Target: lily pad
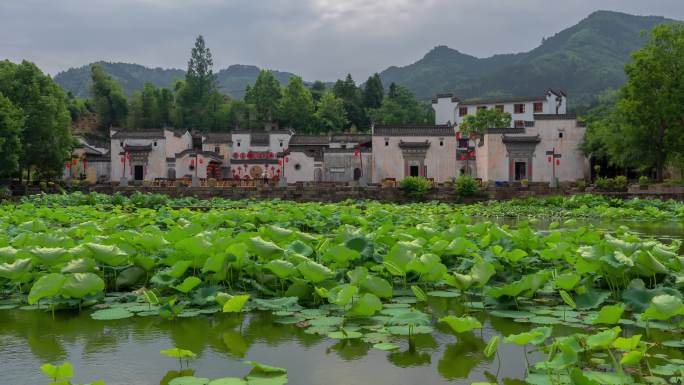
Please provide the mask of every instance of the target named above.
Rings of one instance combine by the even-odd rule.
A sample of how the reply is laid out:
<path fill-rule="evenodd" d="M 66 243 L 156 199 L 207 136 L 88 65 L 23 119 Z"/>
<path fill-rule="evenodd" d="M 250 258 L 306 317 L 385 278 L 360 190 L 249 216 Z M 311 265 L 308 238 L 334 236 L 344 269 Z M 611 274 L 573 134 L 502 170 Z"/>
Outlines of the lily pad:
<path fill-rule="evenodd" d="M 99 310 L 91 314 L 91 318 L 97 320 L 115 320 L 129 318 L 135 315 L 134 313 L 127 310 L 123 308 L 113 308 L 107 309 Z"/>

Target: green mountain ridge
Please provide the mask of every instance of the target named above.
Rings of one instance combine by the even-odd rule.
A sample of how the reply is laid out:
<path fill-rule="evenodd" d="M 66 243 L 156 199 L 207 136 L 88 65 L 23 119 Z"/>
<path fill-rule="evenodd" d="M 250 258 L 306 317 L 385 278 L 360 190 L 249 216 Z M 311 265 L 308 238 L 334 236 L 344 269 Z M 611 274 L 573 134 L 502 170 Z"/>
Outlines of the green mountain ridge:
<path fill-rule="evenodd" d="M 638 16 L 609 11 L 596 11 L 575 25 L 543 40 L 541 45 L 527 52 L 500 54 L 485 58 L 478 58 L 445 46 L 437 46 L 415 63 L 404 66 L 392 66 L 379 73 L 386 88 L 393 82 L 407 87 L 413 91 L 419 99 L 427 100 L 439 93 L 453 93 L 463 99 L 536 95 L 550 88 L 562 89 L 568 93 L 571 106 L 587 105 L 595 101 L 596 95 L 605 90 L 619 88 L 625 81 L 624 66 L 630 59 L 629 54 L 643 45 L 647 38 L 642 32 L 662 23 L 677 21 L 658 16 Z M 120 82 L 127 95 L 143 88 L 144 82 L 149 81 L 159 87 L 170 87 L 176 79 L 183 79 L 185 72 L 179 69 L 150 68 L 135 64 L 99 62 L 105 70 Z M 253 84 L 259 71 L 259 67 L 247 65 L 233 65 L 217 72 L 217 78 L 222 92 L 242 99 L 246 85 Z M 53 79 L 65 89 L 80 97 L 88 96 L 90 80 L 90 64 L 59 73 Z M 284 85 L 293 74 L 288 72 L 272 71 L 278 80 Z"/>
<path fill-rule="evenodd" d="M 658 16 L 637 16 L 611 11 L 596 11 L 577 24 L 543 40 L 540 46 L 528 52 L 497 55 L 486 58 L 478 58 L 461 53 L 445 46 L 436 47 L 417 62 L 403 67 L 391 67 L 379 74 L 385 85 L 394 82 L 412 89 L 418 98 L 428 99 L 439 93 L 453 93 L 463 99 L 489 97 L 538 95 L 548 88 L 562 89 L 568 93 L 571 105 L 589 104 L 602 90 L 619 88 L 625 81 L 624 64 L 630 60 L 629 54 L 643 45 L 648 37 L 642 35 L 642 31 L 651 29 L 658 24 L 677 21 Z"/>

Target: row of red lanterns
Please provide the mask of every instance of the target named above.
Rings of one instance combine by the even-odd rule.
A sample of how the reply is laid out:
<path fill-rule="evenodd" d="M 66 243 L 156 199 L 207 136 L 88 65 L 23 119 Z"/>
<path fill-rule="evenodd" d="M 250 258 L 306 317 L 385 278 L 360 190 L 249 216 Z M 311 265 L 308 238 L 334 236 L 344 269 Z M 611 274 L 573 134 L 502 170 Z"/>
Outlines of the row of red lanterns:
<path fill-rule="evenodd" d="M 77 166 L 78 164 L 78 158 L 76 158 L 69 161 L 67 159 L 66 164 L 66 168 L 69 169 L 73 166 Z M 83 164 L 84 162 L 84 167 L 86 167 L 87 163 L 85 162 L 87 162 L 84 158 Z"/>
<path fill-rule="evenodd" d="M 547 159 L 549 163 L 552 163 L 552 157 L 550 156 L 548 156 Z M 556 165 L 559 166 L 560 164 L 560 159 L 556 159 Z"/>
<path fill-rule="evenodd" d="M 252 152 L 245 153 L 245 152 L 240 153 L 234 152 L 232 156 L 235 159 L 239 159 L 237 158 L 243 159 L 247 158 L 248 159 L 270 159 L 275 157 L 275 154 L 271 152 L 266 153 Z"/>

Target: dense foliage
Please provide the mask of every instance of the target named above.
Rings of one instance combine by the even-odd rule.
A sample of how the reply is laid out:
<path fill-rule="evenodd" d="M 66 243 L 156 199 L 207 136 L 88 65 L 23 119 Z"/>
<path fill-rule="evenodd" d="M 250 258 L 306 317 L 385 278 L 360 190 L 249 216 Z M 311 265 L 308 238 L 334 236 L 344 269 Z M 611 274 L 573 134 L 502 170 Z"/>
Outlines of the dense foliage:
<path fill-rule="evenodd" d="M 650 39 L 646 45 L 632 54 L 633 62 L 624 66 L 629 79 L 616 95 L 607 94 L 603 104 L 590 111 L 588 133 L 583 145 L 585 153 L 600 157 L 606 157 L 612 164 L 648 173 L 654 172 L 655 178 L 662 181 L 664 168 L 668 164 L 679 166 L 684 158 L 684 144 L 681 139 L 684 132 L 684 114 L 681 109 L 684 99 L 684 73 L 681 69 L 684 62 L 684 24 L 670 24 L 656 27 L 650 34 Z"/>
<path fill-rule="evenodd" d="M 54 177 L 60 174 L 65 160 L 70 153 L 72 145 L 70 112 L 67 108 L 67 97 L 53 80 L 32 63 L 27 61 L 17 64 L 7 61 L 0 61 L 0 160 L 6 161 L 0 167 L 0 177 L 21 176 L 24 171 L 28 177 L 34 171 L 42 176 Z"/>
<path fill-rule="evenodd" d="M 684 262 L 679 254 L 680 240 L 667 243 L 636 235 L 623 226 L 610 233 L 570 222 L 539 231 L 523 220 L 512 227 L 466 216 L 470 207 L 435 203 L 404 205 L 363 202 L 336 204 L 239 201 L 213 201 L 224 207 L 195 211 L 169 206 L 193 201 L 165 201 L 162 196 L 110 197 L 95 195 L 36 196 L 18 204 L 3 204 L 0 215 L 0 285 L 6 298 L 0 304 L 4 310 L 30 303 L 25 309 L 57 310 L 97 305 L 91 317 L 99 321 L 140 316 L 157 316 L 169 319 L 221 312 L 236 313 L 259 309 L 273 312 L 281 321 L 333 339 L 361 339 L 381 349 L 395 349 L 394 339 L 433 332 L 436 323 L 460 336 L 482 328 L 482 314 L 532 325 L 503 339 L 503 343 L 532 347 L 548 355 L 529 366 L 528 382 L 535 384 L 572 383 L 570 379 L 583 376 L 599 383 L 629 383 L 647 376 L 671 377 L 678 358 L 654 352 L 662 346 L 678 346 L 677 335 L 684 327 L 681 285 Z M 461 298 L 461 305 L 437 320 L 433 318 L 429 307 L 418 306 L 429 297 Z M 580 212 L 596 198 L 556 198 L 555 205 Z M 682 206 L 654 201 L 650 206 L 637 201 L 631 211 L 650 213 L 655 205 L 678 215 Z M 492 358 L 502 340 L 495 335 L 483 349 L 484 356 Z M 514 204 L 543 213 L 548 202 L 533 200 Z M 552 325 L 567 325 L 579 332 L 556 336 Z M 658 330 L 670 337 L 665 341 L 653 340 L 648 330 Z"/>
<path fill-rule="evenodd" d="M 431 182 L 425 178 L 421 177 L 412 176 L 406 177 L 400 181 L 400 185 L 399 186 L 403 194 L 409 197 L 414 198 L 423 198 L 429 191 L 433 187 Z"/>
<path fill-rule="evenodd" d="M 456 194 L 460 197 L 470 197 L 475 195 L 479 191 L 480 187 L 477 181 L 472 176 L 466 175 L 462 175 L 457 177 L 454 183 L 454 187 Z"/>

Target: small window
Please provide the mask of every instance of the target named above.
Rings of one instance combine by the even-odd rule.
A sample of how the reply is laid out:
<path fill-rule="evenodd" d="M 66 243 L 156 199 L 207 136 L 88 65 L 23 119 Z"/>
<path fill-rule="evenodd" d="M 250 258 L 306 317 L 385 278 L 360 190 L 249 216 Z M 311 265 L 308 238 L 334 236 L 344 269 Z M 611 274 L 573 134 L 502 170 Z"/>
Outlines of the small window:
<path fill-rule="evenodd" d="M 558 136 L 561 140 L 563 137 L 563 132 L 559 132 L 558 135 Z"/>
<path fill-rule="evenodd" d="M 514 123 L 514 127 L 517 128 L 524 128 L 525 126 L 525 121 L 521 120 L 516 120 Z"/>
<path fill-rule="evenodd" d="M 294 169 L 296 170 L 300 170 L 301 169 L 301 165 L 298 163 L 294 165 Z"/>
<path fill-rule="evenodd" d="M 385 138 L 384 141 L 385 139 L 385 146 L 389 146 L 389 138 Z"/>
<path fill-rule="evenodd" d="M 439 145 L 441 146 L 445 145 L 444 144 L 443 140 L 440 140 Z"/>
<path fill-rule="evenodd" d="M 241 146 L 241 141 L 238 140 L 236 143 L 238 148 L 239 147 Z"/>
<path fill-rule="evenodd" d="M 466 116 L 468 113 L 468 107 L 459 107 L 459 116 Z"/>
<path fill-rule="evenodd" d="M 220 148 L 219 146 L 215 146 L 214 151 L 215 153 L 220 154 Z"/>
<path fill-rule="evenodd" d="M 503 112 L 504 110 L 504 105 L 496 105 L 495 108 L 498 111 Z"/>
<path fill-rule="evenodd" d="M 154 147 L 158 146 L 157 145 L 157 141 L 154 141 L 153 144 Z"/>
<path fill-rule="evenodd" d="M 543 111 L 543 103 L 539 102 L 535 102 L 537 103 L 534 103 L 534 113 L 542 113 Z"/>
<path fill-rule="evenodd" d="M 279 147 L 283 148 L 281 147 L 283 147 L 283 142 L 281 139 L 279 142 Z"/>
<path fill-rule="evenodd" d="M 525 113 L 525 104 L 515 104 L 514 107 L 514 113 L 519 114 Z"/>

